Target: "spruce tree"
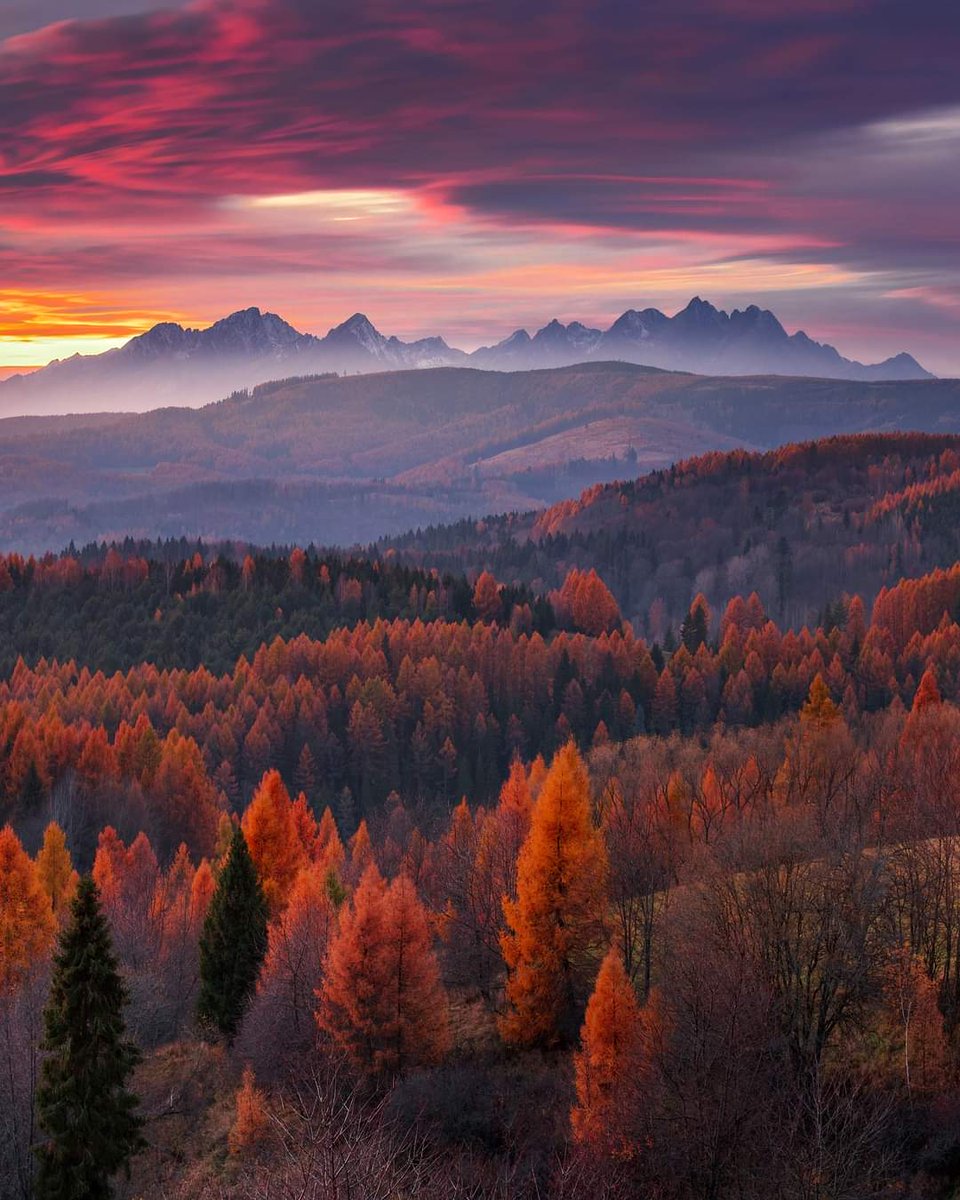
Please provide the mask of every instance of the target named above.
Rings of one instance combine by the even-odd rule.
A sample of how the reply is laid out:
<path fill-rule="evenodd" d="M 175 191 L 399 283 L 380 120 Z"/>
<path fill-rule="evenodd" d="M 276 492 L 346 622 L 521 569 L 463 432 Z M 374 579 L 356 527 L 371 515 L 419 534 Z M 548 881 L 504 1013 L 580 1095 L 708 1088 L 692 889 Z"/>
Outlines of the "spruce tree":
<path fill-rule="evenodd" d="M 204 924 L 200 942 L 200 989 L 197 1012 L 200 1022 L 219 1031 L 231 1042 L 255 987 L 267 948 L 267 902 L 242 830 L 238 825 L 234 829 L 228 858 L 220 873 Z"/>
<path fill-rule="evenodd" d="M 44 785 L 35 761 L 31 759 L 23 780 L 20 793 L 20 810 L 24 818 L 34 817 L 39 810 L 43 802 L 45 794 Z"/>
<path fill-rule="evenodd" d="M 709 616 L 706 601 L 702 594 L 698 594 L 691 605 L 681 626 L 680 635 L 680 640 L 690 653 L 694 654 L 707 640 L 709 629 Z"/>
<path fill-rule="evenodd" d="M 129 1076 L 140 1057 L 137 1048 L 126 1039 L 123 1012 L 127 997 L 96 887 L 90 875 L 80 879 L 55 959 L 50 993 L 44 1014 L 44 1059 L 37 1094 L 38 1122 L 44 1136 L 37 1149 L 39 1164 L 35 1193 L 37 1200 L 106 1200 L 112 1193 L 110 1179 L 144 1146 L 137 1098 L 126 1088 Z"/>

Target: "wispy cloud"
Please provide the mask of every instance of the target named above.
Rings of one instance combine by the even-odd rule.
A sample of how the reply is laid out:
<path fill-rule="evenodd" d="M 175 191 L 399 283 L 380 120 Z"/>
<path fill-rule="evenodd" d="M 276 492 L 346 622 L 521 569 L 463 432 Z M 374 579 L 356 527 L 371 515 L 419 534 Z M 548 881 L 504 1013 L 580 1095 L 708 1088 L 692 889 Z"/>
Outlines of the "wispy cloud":
<path fill-rule="evenodd" d="M 443 331 L 466 343 L 554 313 L 602 319 L 625 303 L 669 305 L 708 288 L 719 303 L 775 299 L 814 335 L 845 338 L 844 350 L 867 357 L 921 344 L 936 370 L 960 369 L 953 311 L 928 299 L 953 290 L 960 272 L 955 215 L 960 189 L 959 26 L 940 0 L 893 6 L 877 0 L 795 0 L 774 6 L 753 0 L 680 0 L 668 10 L 616 0 L 473 4 L 465 1 L 211 0 L 147 8 L 136 0 L 74 0 L 69 21 L 32 28 L 24 13 L 0 32 L 18 32 L 0 46 L 0 269 L 6 282 L 52 312 L 74 293 L 95 294 L 136 323 L 170 311 L 202 323 L 242 301 L 276 308 L 308 328 L 320 329 L 362 304 L 401 334 Z M 51 334 L 19 310 L 4 315 L 4 335 L 41 356 Z M 68 15 L 51 0 L 36 10 L 36 23 Z M 92 327 L 76 338 L 108 336 Z"/>

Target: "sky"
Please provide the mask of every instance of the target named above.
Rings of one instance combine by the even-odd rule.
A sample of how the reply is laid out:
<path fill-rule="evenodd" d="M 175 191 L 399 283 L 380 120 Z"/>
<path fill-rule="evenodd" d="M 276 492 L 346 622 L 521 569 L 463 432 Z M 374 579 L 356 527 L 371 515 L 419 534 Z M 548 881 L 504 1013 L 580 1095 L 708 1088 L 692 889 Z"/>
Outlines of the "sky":
<path fill-rule="evenodd" d="M 905 349 L 938 374 L 960 374 L 960 18 L 944 0 L 549 0 L 203 0 L 162 6 L 146 0 L 0 0 L 0 367 L 8 370 L 108 348 L 164 319 L 200 327 L 247 305 L 278 312 L 302 330 L 320 333 L 360 309 L 383 331 L 407 338 L 439 333 L 466 350 L 556 317 L 604 326 L 627 307 L 678 310 L 696 293 L 726 309 L 754 302 L 848 355 L 872 362 Z"/>

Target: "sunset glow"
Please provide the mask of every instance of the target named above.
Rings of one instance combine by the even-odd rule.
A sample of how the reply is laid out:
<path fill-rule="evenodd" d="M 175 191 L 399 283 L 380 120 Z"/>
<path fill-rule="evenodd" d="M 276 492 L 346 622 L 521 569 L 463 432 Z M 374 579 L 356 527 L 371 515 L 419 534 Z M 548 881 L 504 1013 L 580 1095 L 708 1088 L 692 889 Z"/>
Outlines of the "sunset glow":
<path fill-rule="evenodd" d="M 77 352 L 96 353 L 165 318 L 200 326 L 246 304 L 277 311 L 302 329 L 320 333 L 360 308 L 385 330 L 409 338 L 438 332 L 465 349 L 555 316 L 603 324 L 627 307 L 676 309 L 697 292 L 726 307 L 755 302 L 775 309 L 784 322 L 867 360 L 908 349 L 939 373 L 960 372 L 955 215 L 960 174 L 956 23 L 931 1 L 871 23 L 860 4 L 792 3 L 778 8 L 716 0 L 691 0 L 652 15 L 616 2 L 588 11 L 575 4 L 513 8 L 384 4 L 372 12 L 275 0 L 203 0 L 171 7 L 142 0 L 50 0 L 0 16 L 0 259 L 6 291 L 0 293 L 0 363 L 28 366 Z"/>

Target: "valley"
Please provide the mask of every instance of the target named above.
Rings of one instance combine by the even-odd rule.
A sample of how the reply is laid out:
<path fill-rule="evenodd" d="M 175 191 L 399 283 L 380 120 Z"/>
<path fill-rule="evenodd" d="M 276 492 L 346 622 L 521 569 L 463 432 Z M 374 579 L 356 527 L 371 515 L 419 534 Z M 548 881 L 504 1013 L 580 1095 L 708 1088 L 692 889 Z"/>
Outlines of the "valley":
<path fill-rule="evenodd" d="M 207 540 L 362 545 L 407 529 L 510 510 L 520 512 L 564 499 L 592 483 L 633 476 L 709 450 L 766 449 L 782 443 L 847 433 L 909 429 L 946 433 L 960 430 L 960 381 L 936 380 L 866 383 L 814 379 L 704 377 L 619 363 L 592 363 L 568 367 L 506 373 L 457 368 L 287 380 L 266 384 L 199 409 L 168 408 L 142 413 L 0 420 L 0 549 L 37 553 L 100 540 L 189 535 Z"/>

